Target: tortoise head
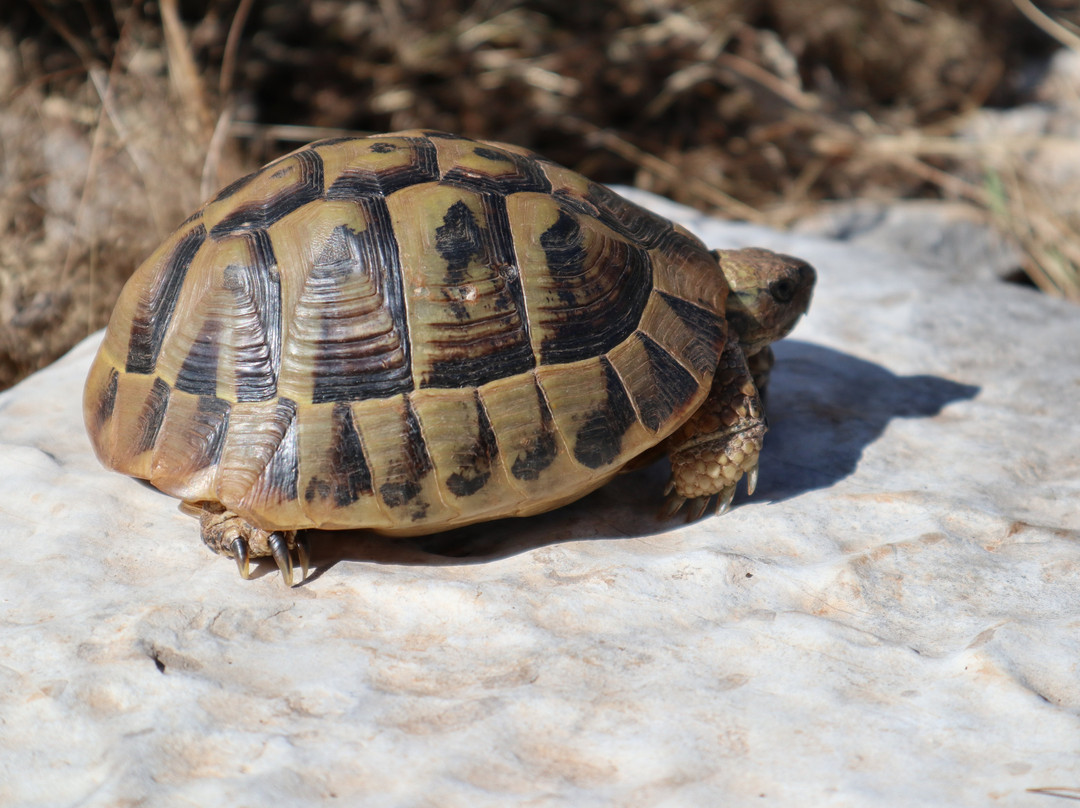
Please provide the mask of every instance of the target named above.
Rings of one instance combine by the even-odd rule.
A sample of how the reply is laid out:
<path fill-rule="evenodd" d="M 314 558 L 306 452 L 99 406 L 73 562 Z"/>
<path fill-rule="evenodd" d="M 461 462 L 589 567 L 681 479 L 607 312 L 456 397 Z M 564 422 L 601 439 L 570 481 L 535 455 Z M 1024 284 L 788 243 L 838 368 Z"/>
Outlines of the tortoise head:
<path fill-rule="evenodd" d="M 750 356 L 789 333 L 801 315 L 807 312 L 817 274 L 811 265 L 800 259 L 759 248 L 747 248 L 738 250 L 712 250 L 731 289 L 726 306 L 726 317 L 745 354 Z"/>

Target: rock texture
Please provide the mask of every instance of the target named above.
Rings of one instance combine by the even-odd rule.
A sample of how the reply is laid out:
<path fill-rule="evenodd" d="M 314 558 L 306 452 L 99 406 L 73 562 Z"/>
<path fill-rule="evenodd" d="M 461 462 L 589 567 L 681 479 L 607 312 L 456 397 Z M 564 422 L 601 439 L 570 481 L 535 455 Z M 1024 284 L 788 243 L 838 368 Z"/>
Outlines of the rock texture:
<path fill-rule="evenodd" d="M 793 228 L 798 233 L 843 241 L 870 251 L 887 251 L 926 267 L 950 274 L 954 280 L 973 282 L 992 282 L 1022 274 L 1023 259 L 1019 249 L 990 223 L 988 214 L 967 203 L 930 200 L 881 201 L 855 200 L 824 205 L 816 212 L 796 222 Z"/>
<path fill-rule="evenodd" d="M 803 255 L 818 267 L 821 281 L 811 315 L 779 349 L 759 491 L 724 517 L 687 525 L 655 521 L 664 468 L 646 468 L 559 512 L 406 543 L 353 534 L 316 534 L 313 578 L 289 591 L 265 563 L 249 583 L 201 546 L 195 523 L 162 494 L 97 466 L 79 417 L 81 384 L 98 336 L 0 398 L 0 804 L 7 806 L 131 805 L 732 806 L 1030 806 L 1051 802 L 1033 790 L 1076 797 L 1080 782 L 1080 310 L 1011 285 L 959 281 L 891 253 L 719 223 L 652 197 L 642 197 L 721 247 L 760 244 Z"/>

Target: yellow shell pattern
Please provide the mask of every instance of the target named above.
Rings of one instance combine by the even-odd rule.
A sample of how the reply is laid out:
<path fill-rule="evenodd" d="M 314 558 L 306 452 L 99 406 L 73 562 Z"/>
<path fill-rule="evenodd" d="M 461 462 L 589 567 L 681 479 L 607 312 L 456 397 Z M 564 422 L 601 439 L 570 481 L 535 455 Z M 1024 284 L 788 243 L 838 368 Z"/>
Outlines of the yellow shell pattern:
<path fill-rule="evenodd" d="M 191 503 L 218 502 L 262 529 L 361 528 L 404 534 L 429 532 L 481 520 L 546 511 L 600 486 L 630 460 L 672 433 L 704 399 L 725 337 L 724 306 L 727 287 L 715 261 L 693 235 L 575 173 L 518 148 L 417 131 L 316 142 L 231 185 L 191 217 L 136 271 L 122 292 L 86 385 L 84 409 L 89 434 L 101 462 Z"/>

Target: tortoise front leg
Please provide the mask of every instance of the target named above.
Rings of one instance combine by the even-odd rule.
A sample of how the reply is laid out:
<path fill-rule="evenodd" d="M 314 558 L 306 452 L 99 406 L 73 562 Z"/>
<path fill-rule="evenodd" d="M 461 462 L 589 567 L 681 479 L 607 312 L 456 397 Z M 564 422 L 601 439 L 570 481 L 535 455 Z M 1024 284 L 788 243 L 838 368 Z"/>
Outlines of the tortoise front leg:
<path fill-rule="evenodd" d="M 301 581 L 307 578 L 309 563 L 309 542 L 305 536 L 297 537 L 297 531 L 267 531 L 254 526 L 235 513 L 227 510 L 221 504 L 214 502 L 182 503 L 180 509 L 199 518 L 202 540 L 214 552 L 235 559 L 241 577 L 249 579 L 251 557 L 273 556 L 287 587 L 293 585 L 293 563 L 291 553 L 292 548 L 296 548 L 302 571 Z"/>
<path fill-rule="evenodd" d="M 763 406 L 767 400 L 767 391 L 770 374 L 775 362 L 775 356 L 771 346 L 766 346 L 755 354 L 746 357 L 747 366 L 752 376 L 753 382 Z"/>
<path fill-rule="evenodd" d="M 664 444 L 670 456 L 672 475 L 664 494 L 668 495 L 660 514 L 665 517 L 673 516 L 689 500 L 688 519 L 697 519 L 705 512 L 711 499 L 717 496 L 717 515 L 729 510 L 739 479 L 747 474 L 747 491 L 752 494 L 757 482 L 758 458 L 767 428 L 761 400 L 745 358 L 736 342 L 724 348 L 709 395 L 695 414 L 675 433 L 666 440 Z"/>

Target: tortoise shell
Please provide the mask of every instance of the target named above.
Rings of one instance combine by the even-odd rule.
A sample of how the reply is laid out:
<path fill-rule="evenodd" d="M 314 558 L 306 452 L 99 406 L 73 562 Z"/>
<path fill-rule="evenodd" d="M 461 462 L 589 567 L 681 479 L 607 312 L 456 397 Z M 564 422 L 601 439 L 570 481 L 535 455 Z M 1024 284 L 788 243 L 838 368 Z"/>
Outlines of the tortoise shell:
<path fill-rule="evenodd" d="M 418 534 L 488 519 L 542 512 L 586 494 L 677 429 L 705 399 L 727 334 L 723 314 L 728 287 L 707 247 L 686 231 L 578 174 L 522 149 L 434 132 L 415 131 L 315 142 L 226 187 L 189 219 L 133 274 L 120 297 L 86 384 L 84 410 L 88 431 L 101 462 L 189 503 L 216 503 L 264 530 L 369 528 L 385 533 Z"/>

